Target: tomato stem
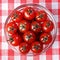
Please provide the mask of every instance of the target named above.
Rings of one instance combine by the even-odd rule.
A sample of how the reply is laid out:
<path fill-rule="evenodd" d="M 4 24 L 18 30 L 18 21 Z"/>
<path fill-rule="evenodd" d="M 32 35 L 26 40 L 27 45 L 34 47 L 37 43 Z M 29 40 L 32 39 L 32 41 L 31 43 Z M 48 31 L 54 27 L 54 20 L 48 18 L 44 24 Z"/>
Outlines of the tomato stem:
<path fill-rule="evenodd" d="M 37 17 L 42 19 L 43 17 L 43 15 L 41 14 Z"/>
<path fill-rule="evenodd" d="M 29 9 L 28 10 L 29 15 L 33 12 L 31 11 L 33 10 Z"/>

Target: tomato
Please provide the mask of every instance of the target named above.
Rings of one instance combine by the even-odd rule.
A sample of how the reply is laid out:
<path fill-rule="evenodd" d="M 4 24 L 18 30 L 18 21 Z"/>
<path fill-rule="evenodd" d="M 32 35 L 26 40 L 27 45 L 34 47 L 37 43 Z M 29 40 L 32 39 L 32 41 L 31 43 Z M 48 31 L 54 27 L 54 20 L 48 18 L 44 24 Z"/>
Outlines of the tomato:
<path fill-rule="evenodd" d="M 49 44 L 52 40 L 52 35 L 49 33 L 42 33 L 40 36 L 40 41 L 44 44 Z"/>
<path fill-rule="evenodd" d="M 16 24 L 14 23 L 16 22 L 8 22 L 10 23 L 6 24 L 6 31 L 10 34 L 12 34 L 16 33 L 18 28 Z"/>
<path fill-rule="evenodd" d="M 25 42 L 21 43 L 19 46 L 19 50 L 21 54 L 27 54 L 29 52 L 30 48 L 30 46 Z"/>
<path fill-rule="evenodd" d="M 43 22 L 47 19 L 47 15 L 45 11 L 41 10 L 42 11 L 36 11 L 36 20 L 39 22 Z"/>
<path fill-rule="evenodd" d="M 38 54 L 42 52 L 43 48 L 43 44 L 37 41 L 32 43 L 32 49 L 31 47 L 32 52 Z"/>
<path fill-rule="evenodd" d="M 20 44 L 22 41 L 21 35 L 20 37 L 18 34 L 13 34 L 13 35 L 9 37 L 9 43 L 10 41 L 11 45 L 16 46 L 20 45 Z"/>
<path fill-rule="evenodd" d="M 11 19 L 16 22 L 17 26 L 18 24 L 23 18 L 23 14 L 19 11 L 14 11 L 11 16 Z"/>
<path fill-rule="evenodd" d="M 28 20 L 32 20 L 35 16 L 35 12 L 33 8 L 31 7 L 25 7 L 24 12 L 23 10 L 24 18 Z"/>
<path fill-rule="evenodd" d="M 30 23 L 25 20 L 22 20 L 19 24 L 19 31 L 23 33 L 29 30 L 30 26 Z"/>
<path fill-rule="evenodd" d="M 24 33 L 23 37 L 25 42 L 30 43 L 34 42 L 36 37 L 35 38 L 35 34 L 31 31 L 28 31 Z"/>
<path fill-rule="evenodd" d="M 53 22 L 49 20 L 47 20 L 43 23 L 42 28 L 44 32 L 51 32 L 53 30 L 54 26 Z"/>
<path fill-rule="evenodd" d="M 35 21 L 31 23 L 31 30 L 35 32 L 36 32 L 36 33 L 41 31 L 41 25 L 37 22 Z"/>

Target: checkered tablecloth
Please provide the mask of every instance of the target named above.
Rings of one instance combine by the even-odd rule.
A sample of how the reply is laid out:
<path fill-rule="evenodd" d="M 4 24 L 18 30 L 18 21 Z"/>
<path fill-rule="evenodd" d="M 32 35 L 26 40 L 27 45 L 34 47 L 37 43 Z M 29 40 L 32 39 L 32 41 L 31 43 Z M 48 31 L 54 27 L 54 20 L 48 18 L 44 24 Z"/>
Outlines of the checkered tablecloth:
<path fill-rule="evenodd" d="M 0 0 L 0 60 L 60 60 L 60 0 Z M 6 41 L 5 39 L 4 32 L 4 24 L 6 20 L 6 19 L 11 11 L 17 7 L 18 6 L 24 3 L 36 3 L 40 4 L 45 7 L 49 9 L 52 13 L 57 23 L 57 32 L 56 39 L 54 43 L 51 48 L 48 49 L 47 52 L 43 53 L 42 55 L 36 56 L 25 56 L 27 55 L 23 56 L 22 56 L 15 52 L 10 48 L 9 47 L 9 46 Z"/>

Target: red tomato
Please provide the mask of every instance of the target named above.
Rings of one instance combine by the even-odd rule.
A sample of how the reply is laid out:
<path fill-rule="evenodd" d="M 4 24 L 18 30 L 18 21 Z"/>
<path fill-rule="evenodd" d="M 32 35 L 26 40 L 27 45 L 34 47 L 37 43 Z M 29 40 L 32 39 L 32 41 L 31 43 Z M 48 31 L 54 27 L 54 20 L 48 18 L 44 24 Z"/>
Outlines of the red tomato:
<path fill-rule="evenodd" d="M 6 24 L 6 31 L 10 34 L 12 34 L 16 33 L 18 28 L 16 24 L 14 23 L 16 22 L 8 22 L 10 23 Z"/>
<path fill-rule="evenodd" d="M 23 18 L 23 14 L 19 11 L 14 11 L 11 16 L 11 19 L 16 22 L 17 26 L 18 24 Z"/>
<path fill-rule="evenodd" d="M 11 45 L 16 46 L 21 45 L 19 44 L 23 41 L 22 40 L 21 36 L 17 35 L 19 34 L 15 34 L 9 37 L 9 42 L 10 40 Z"/>
<path fill-rule="evenodd" d="M 37 41 L 38 42 L 33 42 L 32 44 L 32 48 L 31 49 L 33 53 L 37 53 L 38 54 L 42 52 L 43 48 L 43 44 L 41 44 L 41 43 Z"/>
<path fill-rule="evenodd" d="M 41 10 L 42 11 L 37 11 L 36 14 L 36 20 L 39 22 L 43 22 L 47 19 L 47 15 L 45 11 Z"/>
<path fill-rule="evenodd" d="M 25 42 L 21 43 L 19 46 L 19 50 L 21 53 L 22 54 L 27 54 L 29 52 L 30 48 L 30 46 Z"/>
<path fill-rule="evenodd" d="M 42 28 L 44 32 L 51 32 L 53 30 L 54 26 L 53 22 L 49 20 L 47 20 L 43 23 Z"/>
<path fill-rule="evenodd" d="M 35 32 L 36 32 L 36 33 L 41 31 L 41 25 L 37 22 L 35 21 L 31 23 L 31 30 Z"/>
<path fill-rule="evenodd" d="M 28 31 L 30 27 L 30 23 L 25 20 L 22 20 L 19 24 L 19 28 L 20 32 L 24 33 L 24 32 Z"/>
<path fill-rule="evenodd" d="M 25 42 L 30 43 L 34 42 L 35 40 L 35 35 L 32 31 L 28 31 L 24 33 L 23 37 Z"/>
<path fill-rule="evenodd" d="M 42 33 L 40 36 L 40 41 L 44 44 L 49 44 L 52 40 L 52 35 L 48 33 Z"/>
<path fill-rule="evenodd" d="M 33 8 L 31 7 L 25 7 L 24 12 L 23 10 L 24 18 L 28 20 L 32 20 L 35 16 L 35 12 Z"/>

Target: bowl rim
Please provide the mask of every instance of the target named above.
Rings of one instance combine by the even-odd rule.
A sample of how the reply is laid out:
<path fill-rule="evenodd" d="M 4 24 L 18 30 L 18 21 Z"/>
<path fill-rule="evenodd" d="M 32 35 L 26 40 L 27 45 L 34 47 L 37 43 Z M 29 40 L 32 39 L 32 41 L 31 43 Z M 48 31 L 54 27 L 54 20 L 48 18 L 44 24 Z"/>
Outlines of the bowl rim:
<path fill-rule="evenodd" d="M 22 4 L 13 10 L 11 11 L 18 10 L 16 9 L 22 8 L 23 5 L 24 7 L 27 6 L 35 6 L 35 5 L 39 7 L 41 7 L 47 11 L 48 11 L 50 15 L 55 22 L 56 26 L 55 24 L 55 33 L 54 34 L 57 34 L 57 25 L 56 21 L 53 16 L 53 15 L 47 8 L 42 6 L 42 5 L 36 3 L 32 4 L 34 3 L 31 3 L 27 4 Z M 9 46 L 9 44 L 7 40 L 5 26 L 6 28 L 6 24 L 8 19 L 12 13 L 12 12 L 8 15 L 8 16 L 4 24 L 4 32 L 6 39 L 6 40 Z M 42 54 L 48 50 L 52 45 L 54 42 L 56 38 L 56 35 L 55 35 L 53 41 L 48 47 L 44 49 L 45 50 L 40 53 L 41 54 Z M 29 54 L 28 52 L 27 56 Z M 30 54 L 29 56 L 31 56 Z M 11 47 L 11 49 L 12 49 L 12 48 Z"/>

